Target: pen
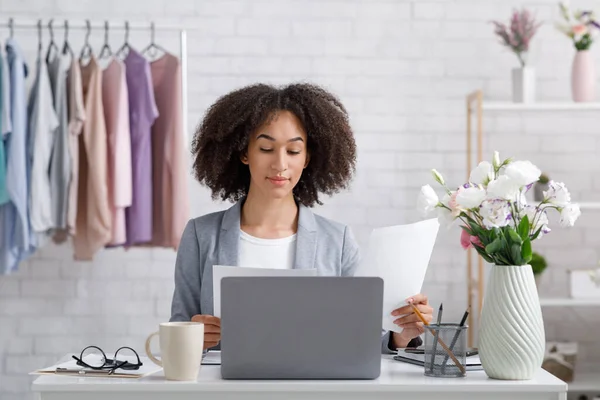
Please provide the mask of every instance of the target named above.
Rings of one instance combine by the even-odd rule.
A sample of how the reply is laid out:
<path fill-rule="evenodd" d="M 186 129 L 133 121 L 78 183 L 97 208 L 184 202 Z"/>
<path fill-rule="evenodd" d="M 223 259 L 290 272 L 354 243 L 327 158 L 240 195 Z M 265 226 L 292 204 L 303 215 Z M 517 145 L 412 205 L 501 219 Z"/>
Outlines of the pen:
<path fill-rule="evenodd" d="M 55 373 L 77 374 L 81 375 L 94 374 L 101 374 L 112 375 L 113 371 L 114 370 L 93 370 L 75 369 L 71 369 L 59 367 L 55 369 Z"/>
<path fill-rule="evenodd" d="M 441 329 L 441 323 L 443 308 L 443 303 L 441 303 L 438 312 L 437 322 L 438 328 L 434 336 L 434 340 L 433 345 L 431 362 L 430 367 L 430 371 L 433 372 L 436 356 L 437 346 L 437 342 L 439 337 L 439 333 Z"/>
<path fill-rule="evenodd" d="M 454 347 L 456 343 L 461 332 L 461 329 L 458 329 L 455 333 L 450 345 L 450 346 L 451 351 Z M 467 309 L 464 314 L 460 322 L 459 326 L 462 328 L 464 325 L 466 320 L 469 313 L 469 310 Z M 448 361 L 448 356 L 447 354 L 443 361 L 442 366 L 442 372 L 445 368 L 446 364 Z"/>

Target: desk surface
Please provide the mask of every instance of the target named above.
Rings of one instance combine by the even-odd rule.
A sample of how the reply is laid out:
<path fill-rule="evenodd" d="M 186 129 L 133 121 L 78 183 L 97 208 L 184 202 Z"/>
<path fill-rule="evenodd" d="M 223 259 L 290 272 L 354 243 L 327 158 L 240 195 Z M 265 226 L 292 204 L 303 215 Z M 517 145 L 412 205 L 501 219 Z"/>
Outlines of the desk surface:
<path fill-rule="evenodd" d="M 140 379 L 75 377 L 50 375 L 40 376 L 33 382 L 32 388 L 34 392 L 212 392 L 302 392 L 310 391 L 329 392 L 394 392 L 403 391 L 408 392 L 417 391 L 422 393 L 451 392 L 510 392 L 565 393 L 568 385 L 541 368 L 533 379 L 525 381 L 506 381 L 489 379 L 483 371 L 468 371 L 466 378 L 432 378 L 424 376 L 422 367 L 395 361 L 389 356 L 383 356 L 380 378 L 372 380 L 222 380 L 219 366 L 203 365 L 196 382 L 178 382 L 165 380 L 162 371 Z"/>

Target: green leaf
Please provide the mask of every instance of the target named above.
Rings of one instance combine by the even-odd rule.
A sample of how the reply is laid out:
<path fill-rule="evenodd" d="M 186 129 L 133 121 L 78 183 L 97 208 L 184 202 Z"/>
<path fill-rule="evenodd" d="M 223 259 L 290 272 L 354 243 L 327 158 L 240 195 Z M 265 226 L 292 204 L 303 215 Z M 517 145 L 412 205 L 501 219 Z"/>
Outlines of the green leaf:
<path fill-rule="evenodd" d="M 522 239 L 522 237 L 516 232 L 512 228 L 508 228 L 507 230 L 508 236 L 512 242 L 520 245 L 524 242 L 522 241 L 528 237 L 526 235 L 526 237 Z"/>
<path fill-rule="evenodd" d="M 536 240 L 540 233 L 542 229 L 542 227 L 540 227 L 531 238 L 531 241 Z"/>
<path fill-rule="evenodd" d="M 475 236 L 470 228 L 467 227 L 463 225 L 459 226 L 470 235 L 473 236 Z"/>
<path fill-rule="evenodd" d="M 501 239 L 497 238 L 492 242 L 485 247 L 485 251 L 489 254 L 492 254 L 497 252 L 501 250 L 503 245 Z"/>
<path fill-rule="evenodd" d="M 512 261 L 514 264 L 512 265 L 524 265 L 523 261 L 521 257 L 521 246 L 514 243 L 511 247 L 511 257 Z"/>
<path fill-rule="evenodd" d="M 469 218 L 468 222 L 471 229 L 474 234 L 473 236 L 479 236 L 479 235 L 482 230 L 482 228 L 475 222 L 470 219 Z"/>
<path fill-rule="evenodd" d="M 530 226 L 528 217 L 526 214 L 520 222 L 518 228 L 518 233 L 522 240 L 523 241 L 527 239 L 529 235 Z"/>
<path fill-rule="evenodd" d="M 489 263 L 494 263 L 494 261 L 482 248 L 478 246 L 474 246 L 474 247 L 478 253 L 482 256 L 482 258 Z"/>
<path fill-rule="evenodd" d="M 529 263 L 531 261 L 532 257 L 532 250 L 531 241 L 528 239 L 523 242 L 523 244 L 521 250 L 521 256 L 525 264 Z"/>

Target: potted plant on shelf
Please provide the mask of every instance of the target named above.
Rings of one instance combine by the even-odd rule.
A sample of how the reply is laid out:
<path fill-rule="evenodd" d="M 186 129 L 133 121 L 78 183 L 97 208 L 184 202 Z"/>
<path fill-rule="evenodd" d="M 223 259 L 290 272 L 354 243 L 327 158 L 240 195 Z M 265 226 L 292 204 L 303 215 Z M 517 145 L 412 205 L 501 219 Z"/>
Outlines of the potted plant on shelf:
<path fill-rule="evenodd" d="M 557 28 L 573 41 L 576 52 L 572 63 L 571 78 L 572 97 L 575 102 L 585 102 L 594 101 L 596 97 L 596 73 L 593 58 L 590 52 L 590 48 L 593 42 L 595 34 L 600 31 L 600 25 L 595 18 L 594 12 L 578 10 L 573 13 L 566 3 L 560 2 L 559 4 L 561 17 L 563 21 L 556 24 Z"/>
<path fill-rule="evenodd" d="M 539 286 L 542 274 L 547 267 L 547 263 L 544 257 L 538 253 L 534 252 L 533 251 L 531 260 L 529 262 L 532 268 L 532 272 L 533 272 L 536 285 L 539 289 Z"/>
<path fill-rule="evenodd" d="M 549 186 L 549 178 L 547 174 L 542 173 L 539 178 L 537 182 L 534 185 L 534 201 L 540 202 L 543 200 L 544 196 L 544 191 L 547 191 Z"/>
<path fill-rule="evenodd" d="M 545 336 L 541 310 L 531 262 L 533 258 L 532 243 L 550 232 L 547 211 L 554 210 L 560 213 L 560 226 L 572 227 L 581 213 L 578 205 L 571 203 L 569 192 L 563 183 L 551 181 L 542 201 L 535 205 L 527 204 L 526 193 L 539 178 L 542 172 L 529 161 L 500 160 L 499 153 L 495 152 L 492 162 L 482 161 L 470 174 L 468 182 L 456 188 L 450 189 L 439 172 L 432 170 L 434 179 L 443 187 L 445 193 L 441 200 L 430 185 L 422 186 L 418 201 L 419 207 L 425 217 L 436 211 L 441 224 L 460 221 L 462 247 L 473 249 L 492 266 L 481 312 L 479 328 L 479 352 L 483 368 L 489 377 L 499 379 L 531 379 L 541 366 L 544 354 Z"/>
<path fill-rule="evenodd" d="M 510 22 L 510 28 L 503 23 L 496 21 L 491 21 L 495 26 L 495 33 L 500 39 L 500 43 L 510 49 L 518 58 L 521 67 L 512 69 L 513 101 L 521 103 L 529 103 L 535 101 L 535 69 L 527 64 L 527 57 L 532 38 L 537 31 L 541 23 L 536 23 L 530 12 L 523 8 L 521 11 L 514 10 Z"/>

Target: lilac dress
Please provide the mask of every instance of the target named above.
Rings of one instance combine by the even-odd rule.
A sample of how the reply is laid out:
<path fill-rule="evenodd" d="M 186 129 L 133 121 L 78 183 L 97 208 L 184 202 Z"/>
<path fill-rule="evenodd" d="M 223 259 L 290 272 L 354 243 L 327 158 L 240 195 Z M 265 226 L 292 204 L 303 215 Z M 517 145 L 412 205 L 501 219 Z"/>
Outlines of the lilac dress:
<path fill-rule="evenodd" d="M 153 230 L 152 217 L 152 167 L 151 128 L 158 115 L 158 110 L 155 102 L 149 62 L 140 54 L 131 48 L 124 61 L 126 68 L 126 79 L 128 90 L 131 142 L 132 170 L 132 205 L 126 209 L 126 221 L 127 239 L 126 246 L 151 242 Z"/>

